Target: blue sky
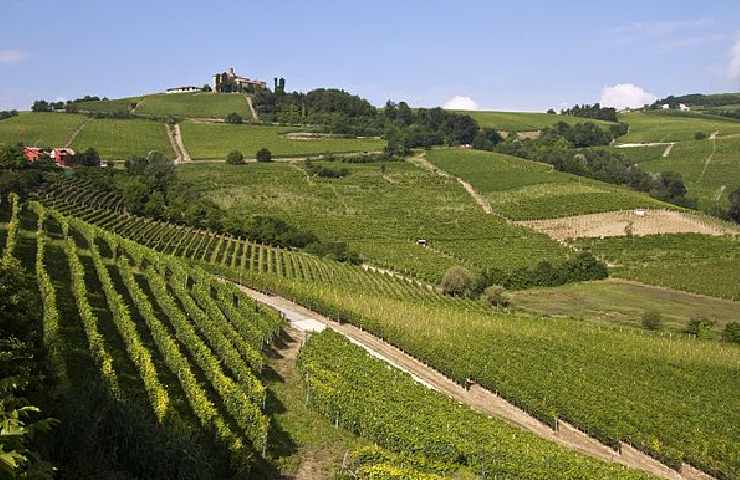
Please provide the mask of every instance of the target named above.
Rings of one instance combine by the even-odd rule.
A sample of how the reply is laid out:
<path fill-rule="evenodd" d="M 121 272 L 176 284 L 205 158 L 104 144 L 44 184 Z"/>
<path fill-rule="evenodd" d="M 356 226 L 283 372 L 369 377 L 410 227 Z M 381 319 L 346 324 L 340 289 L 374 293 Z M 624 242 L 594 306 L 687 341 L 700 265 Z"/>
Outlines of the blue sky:
<path fill-rule="evenodd" d="M 560 2 L 531 0 L 527 2 L 378 0 L 357 2 L 303 1 L 257 2 L 153 1 L 2 0 L 3 27 L 0 31 L 0 109 L 27 108 L 35 98 L 68 99 L 87 94 L 115 97 L 136 95 L 182 84 L 200 85 L 208 81 L 211 73 L 234 65 L 239 73 L 270 81 L 275 76 L 285 76 L 288 90 L 305 90 L 323 86 L 343 88 L 380 104 L 389 98 L 420 106 L 442 105 L 455 97 L 467 97 L 480 109 L 515 110 L 543 110 L 551 106 L 599 101 L 605 87 L 632 83 L 606 92 L 613 101 L 633 102 L 656 95 L 714 91 L 740 91 L 740 4 L 737 0 L 696 2 L 628 0 L 617 2 L 574 1 Z"/>

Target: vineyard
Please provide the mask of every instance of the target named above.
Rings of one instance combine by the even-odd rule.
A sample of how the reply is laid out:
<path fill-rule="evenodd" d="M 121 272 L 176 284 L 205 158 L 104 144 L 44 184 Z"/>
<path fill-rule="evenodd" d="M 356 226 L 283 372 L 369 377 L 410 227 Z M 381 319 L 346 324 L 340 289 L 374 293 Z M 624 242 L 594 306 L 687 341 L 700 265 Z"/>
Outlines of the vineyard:
<path fill-rule="evenodd" d="M 63 146 L 85 119 L 82 115 L 46 113 L 34 113 L 22 112 L 17 116 L 0 121 L 0 144 L 14 144 L 21 142 L 29 145 L 46 146 Z"/>
<path fill-rule="evenodd" d="M 514 220 L 534 220 L 638 208 L 665 208 L 670 206 L 641 193 L 629 189 L 578 176 L 556 171 L 551 166 L 502 154 L 460 149 L 441 149 L 429 151 L 426 155 L 427 159 L 441 169 L 470 183 L 477 191 L 486 196 L 495 212 Z"/>
<path fill-rule="evenodd" d="M 219 94 L 203 92 L 197 93 L 155 94 L 142 97 L 136 109 L 137 114 L 161 116 L 179 116 L 189 118 L 215 118 L 222 119 L 230 113 L 238 113 L 242 118 L 248 120 L 252 118 L 244 94 Z"/>
<path fill-rule="evenodd" d="M 694 234 L 677 234 L 675 235 L 658 235 L 638 237 L 615 237 L 604 239 L 583 239 L 578 242 L 578 246 L 591 249 L 594 254 L 605 259 L 613 265 L 609 270 L 613 275 L 652 284 L 700 294 L 735 300 L 740 299 L 740 271 L 737 267 L 740 260 L 740 236 L 709 236 Z"/>
<path fill-rule="evenodd" d="M 541 130 L 562 121 L 571 124 L 588 121 L 606 124 L 606 122 L 595 120 L 571 116 L 532 112 L 506 112 L 484 111 L 465 111 L 464 113 L 475 119 L 481 127 L 509 131 L 530 131 Z"/>
<path fill-rule="evenodd" d="M 75 105 L 80 112 L 87 112 L 120 113 L 128 113 L 131 105 L 139 103 L 144 97 L 126 97 L 128 98 L 123 98 L 108 100 L 95 101 L 75 102 Z"/>
<path fill-rule="evenodd" d="M 350 429 L 377 442 L 380 446 L 401 454 L 395 461 L 401 463 L 397 468 L 416 469 L 427 475 L 451 476 L 463 464 L 482 478 L 526 478 L 531 479 L 598 478 L 633 479 L 651 477 L 614 465 L 609 465 L 576 455 L 534 435 L 472 411 L 456 402 L 417 383 L 407 375 L 371 357 L 361 348 L 351 344 L 340 335 L 327 330 L 321 334 L 313 335 L 300 354 L 299 367 L 309 388 L 307 396 L 311 406 L 320 411 L 337 425 Z"/>
<path fill-rule="evenodd" d="M 484 214 L 461 186 L 452 179 L 439 176 L 408 163 L 345 165 L 350 174 L 341 179 L 325 179 L 307 176 L 306 172 L 296 166 L 278 164 L 268 165 L 260 164 L 237 167 L 225 165 L 187 165 L 178 169 L 178 177 L 219 204 L 224 209 L 250 214 L 266 212 L 320 236 L 329 235 L 328 239 L 345 241 L 369 263 L 413 275 L 435 284 L 447 268 L 458 263 L 476 271 L 488 266 L 506 270 L 535 264 L 542 260 L 556 262 L 565 260 L 570 252 L 544 235 L 511 225 L 496 217 Z M 416 244 L 418 239 L 428 240 L 428 249 Z"/>
<path fill-rule="evenodd" d="M 85 371 L 96 372 L 112 398 L 146 404 L 157 424 L 191 429 L 200 428 L 205 439 L 213 432 L 217 443 L 230 452 L 230 467 L 235 471 L 248 470 L 258 455 L 264 455 L 270 423 L 264 414 L 265 390 L 259 378 L 263 365 L 262 346 L 269 344 L 282 325 L 282 319 L 275 313 L 258 306 L 229 284 L 217 281 L 205 272 L 32 201 L 24 214 L 36 216 L 36 274 L 43 305 L 43 342 L 49 353 L 51 368 L 61 393 L 85 387 Z M 15 200 L 7 233 L 4 255 L 14 254 L 20 206 Z M 59 310 L 59 288 L 71 291 L 75 310 Z M 66 260 L 69 278 L 61 278 L 62 269 L 50 267 L 60 253 Z"/>
<path fill-rule="evenodd" d="M 223 159 L 231 150 L 239 150 L 248 158 L 254 158 L 259 149 L 267 147 L 275 157 L 297 157 L 330 153 L 361 152 L 375 152 L 382 151 L 386 141 L 376 138 L 325 138 L 295 139 L 289 138 L 286 134 L 295 131 L 295 128 L 253 125 L 237 125 L 218 123 L 199 123 L 192 121 L 185 121 L 182 125 L 183 138 L 186 147 L 194 160 Z"/>
<path fill-rule="evenodd" d="M 72 144 L 72 148 L 80 151 L 93 147 L 103 158 L 110 161 L 123 161 L 132 156 L 144 156 L 151 151 L 160 151 L 170 158 L 175 158 L 169 141 L 165 125 L 159 122 L 135 119 L 92 119 L 86 123 Z"/>
<path fill-rule="evenodd" d="M 618 139 L 618 143 L 667 142 L 680 142 L 694 139 L 694 134 L 699 131 L 708 135 L 718 130 L 721 136 L 740 133 L 740 122 L 730 119 L 717 116 L 697 114 L 686 114 L 654 112 L 647 113 L 639 112 L 631 112 L 620 115 L 620 121 L 628 123 L 630 127 L 629 133 Z"/>

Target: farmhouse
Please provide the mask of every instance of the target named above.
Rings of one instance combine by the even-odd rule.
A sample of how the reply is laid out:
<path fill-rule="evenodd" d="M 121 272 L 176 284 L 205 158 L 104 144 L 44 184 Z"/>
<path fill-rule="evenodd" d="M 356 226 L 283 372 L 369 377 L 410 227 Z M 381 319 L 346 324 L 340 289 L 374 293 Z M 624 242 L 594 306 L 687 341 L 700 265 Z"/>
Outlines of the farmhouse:
<path fill-rule="evenodd" d="M 24 147 L 24 154 L 27 160 L 31 162 L 47 157 L 51 158 L 59 167 L 71 166 L 72 162 L 72 158 L 75 153 L 73 149 L 67 148 L 53 148 L 31 147 Z"/>
<path fill-rule="evenodd" d="M 197 92 L 201 90 L 201 88 L 193 86 L 181 86 L 177 87 L 169 88 L 165 92 L 169 94 L 172 93 Z"/>
<path fill-rule="evenodd" d="M 226 72 L 213 74 L 212 79 L 211 86 L 214 92 L 222 93 L 229 92 L 238 92 L 261 89 L 266 87 L 266 82 L 258 80 L 254 80 L 246 77 L 238 76 L 235 72 L 235 68 L 231 67 Z"/>

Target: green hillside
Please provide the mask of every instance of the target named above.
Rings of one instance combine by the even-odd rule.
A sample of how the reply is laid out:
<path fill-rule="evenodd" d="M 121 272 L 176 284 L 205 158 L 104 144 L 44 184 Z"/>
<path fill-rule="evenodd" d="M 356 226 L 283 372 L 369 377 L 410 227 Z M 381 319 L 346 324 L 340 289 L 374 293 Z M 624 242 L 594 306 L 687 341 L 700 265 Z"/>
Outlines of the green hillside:
<path fill-rule="evenodd" d="M 441 149 L 428 152 L 425 156 L 439 168 L 467 181 L 488 199 L 494 211 L 509 218 L 517 220 L 529 220 L 639 208 L 665 208 L 670 206 L 641 193 L 625 188 L 557 171 L 548 165 L 502 154 L 462 149 Z"/>
<path fill-rule="evenodd" d="M 702 132 L 708 135 L 718 130 L 720 135 L 740 134 L 740 121 L 721 117 L 689 112 L 684 114 L 673 112 L 669 113 L 657 112 L 631 112 L 620 115 L 620 120 L 629 124 L 630 128 L 628 134 L 617 139 L 617 143 L 669 142 L 677 142 L 689 140 L 693 140 L 696 132 Z"/>
<path fill-rule="evenodd" d="M 459 112 L 470 116 L 476 120 L 481 127 L 486 128 L 491 128 L 509 131 L 529 131 L 540 130 L 551 126 L 560 121 L 570 124 L 574 124 L 589 121 L 606 124 L 609 123 L 598 120 L 562 115 L 533 112 L 508 112 L 486 111 L 467 111 Z"/>
<path fill-rule="evenodd" d="M 223 118 L 230 113 L 235 112 L 245 119 L 251 119 L 251 113 L 244 95 L 240 94 L 222 94 L 206 92 L 191 93 L 157 94 L 144 96 L 137 106 L 135 113 L 145 115 L 168 116 L 168 115 L 199 118 Z"/>
<path fill-rule="evenodd" d="M 126 97 L 128 98 L 123 98 L 104 101 L 105 100 L 98 101 L 76 102 L 73 104 L 79 111 L 86 112 L 121 113 L 127 113 L 131 110 L 130 107 L 139 103 L 144 97 Z"/>
<path fill-rule="evenodd" d="M 20 142 L 29 145 L 51 147 L 63 146 L 72 136 L 75 131 L 86 119 L 83 115 L 56 113 L 41 113 L 21 112 L 17 116 L 0 121 L 0 143 L 13 144 Z"/>
<path fill-rule="evenodd" d="M 373 152 L 382 151 L 385 145 L 385 140 L 373 138 L 326 138 L 292 139 L 285 135 L 297 129 L 291 128 L 256 125 L 237 125 L 218 123 L 198 123 L 194 121 L 185 121 L 182 125 L 183 142 L 194 160 L 205 159 L 223 159 L 232 150 L 239 150 L 248 158 L 255 158 L 257 150 L 267 147 L 275 157 L 296 157 L 326 153 L 363 152 Z"/>
<path fill-rule="evenodd" d="M 85 125 L 72 144 L 72 148 L 79 150 L 94 148 L 103 159 L 110 161 L 123 161 L 132 156 L 144 156 L 151 151 L 160 151 L 170 158 L 175 158 L 164 123 L 147 120 L 135 119 L 91 119 Z"/>

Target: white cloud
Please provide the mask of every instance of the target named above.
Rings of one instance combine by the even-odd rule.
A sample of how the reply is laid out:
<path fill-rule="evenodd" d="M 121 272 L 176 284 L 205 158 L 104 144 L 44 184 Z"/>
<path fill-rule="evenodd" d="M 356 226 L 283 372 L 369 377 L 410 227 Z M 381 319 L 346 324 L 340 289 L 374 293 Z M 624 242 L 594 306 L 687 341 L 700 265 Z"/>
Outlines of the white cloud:
<path fill-rule="evenodd" d="M 472 98 L 465 96 L 454 96 L 446 102 L 443 106 L 444 109 L 457 110 L 478 110 L 478 105 Z"/>
<path fill-rule="evenodd" d="M 740 81 L 740 34 L 735 43 L 730 52 L 730 60 L 728 68 L 729 75 L 732 80 Z"/>
<path fill-rule="evenodd" d="M 656 96 L 640 87 L 631 83 L 623 83 L 612 86 L 604 87 L 601 92 L 600 103 L 602 106 L 613 107 L 619 109 L 629 107 L 640 107 L 645 104 L 655 102 Z"/>
<path fill-rule="evenodd" d="M 8 49 L 0 50 L 0 63 L 17 63 L 25 59 L 27 55 L 24 51 L 18 50 Z"/>

